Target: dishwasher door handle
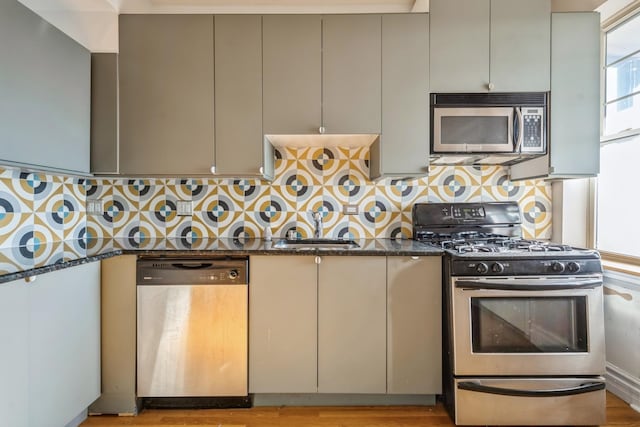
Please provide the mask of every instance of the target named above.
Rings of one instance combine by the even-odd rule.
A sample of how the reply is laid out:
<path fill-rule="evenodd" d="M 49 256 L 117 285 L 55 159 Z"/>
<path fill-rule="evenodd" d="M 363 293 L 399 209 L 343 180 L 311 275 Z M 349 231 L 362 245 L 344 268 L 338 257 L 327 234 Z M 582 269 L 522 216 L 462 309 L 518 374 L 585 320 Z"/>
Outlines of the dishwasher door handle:
<path fill-rule="evenodd" d="M 190 270 L 194 270 L 210 268 L 213 264 L 209 263 L 193 264 L 173 263 L 172 266 L 173 266 L 180 269 Z"/>

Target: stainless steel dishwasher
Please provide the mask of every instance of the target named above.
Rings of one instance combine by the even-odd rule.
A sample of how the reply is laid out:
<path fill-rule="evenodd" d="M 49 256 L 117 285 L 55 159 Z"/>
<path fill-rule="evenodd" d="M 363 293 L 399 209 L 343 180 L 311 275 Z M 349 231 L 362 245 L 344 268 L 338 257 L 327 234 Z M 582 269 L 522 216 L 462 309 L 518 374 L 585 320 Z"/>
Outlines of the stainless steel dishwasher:
<path fill-rule="evenodd" d="M 148 258 L 138 260 L 137 274 L 137 397 L 171 398 L 188 397 L 247 396 L 248 298 L 248 260 L 244 258 L 208 258 L 192 259 Z"/>

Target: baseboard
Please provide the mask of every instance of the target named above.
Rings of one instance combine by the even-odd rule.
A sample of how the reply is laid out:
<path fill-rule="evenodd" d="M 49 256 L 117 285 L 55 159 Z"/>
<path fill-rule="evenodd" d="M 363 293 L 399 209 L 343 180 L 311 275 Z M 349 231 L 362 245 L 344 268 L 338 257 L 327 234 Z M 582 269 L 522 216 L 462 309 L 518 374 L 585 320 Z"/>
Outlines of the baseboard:
<path fill-rule="evenodd" d="M 605 375 L 607 383 L 607 390 L 611 392 L 629 404 L 635 411 L 640 412 L 640 379 L 633 376 L 616 366 L 608 362 L 607 362 Z"/>
<path fill-rule="evenodd" d="M 390 405 L 399 406 L 431 406 L 435 405 L 435 395 L 401 395 L 379 394 L 331 394 L 318 393 L 314 394 L 253 394 L 253 406 L 377 406 L 375 405 L 386 406 Z"/>

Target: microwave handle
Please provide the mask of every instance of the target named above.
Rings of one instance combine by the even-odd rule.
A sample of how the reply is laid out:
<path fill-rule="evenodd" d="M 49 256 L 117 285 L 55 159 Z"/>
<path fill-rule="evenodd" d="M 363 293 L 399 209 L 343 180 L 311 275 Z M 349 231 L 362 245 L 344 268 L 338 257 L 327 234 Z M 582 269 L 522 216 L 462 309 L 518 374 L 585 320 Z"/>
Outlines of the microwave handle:
<path fill-rule="evenodd" d="M 516 114 L 517 126 L 517 131 L 518 129 L 517 136 L 514 131 L 514 153 L 520 153 L 524 135 L 523 122 L 523 117 L 522 113 L 521 108 L 517 107 L 513 107 Z"/>

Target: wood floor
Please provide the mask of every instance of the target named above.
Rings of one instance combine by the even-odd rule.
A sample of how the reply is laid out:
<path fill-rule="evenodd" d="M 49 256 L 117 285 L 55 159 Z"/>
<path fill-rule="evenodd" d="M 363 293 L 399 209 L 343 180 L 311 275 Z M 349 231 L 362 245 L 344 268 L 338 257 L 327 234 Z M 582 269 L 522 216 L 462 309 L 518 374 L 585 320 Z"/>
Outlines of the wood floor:
<path fill-rule="evenodd" d="M 91 416 L 80 426 L 135 426 L 146 427 L 157 426 L 172 427 L 192 425 L 218 427 L 271 427 L 275 426 L 308 427 L 413 427 L 424 426 L 435 427 L 454 426 L 441 404 L 431 407 L 277 407 L 225 410 L 147 410 L 135 417 L 99 416 Z M 640 413 L 634 411 L 624 402 L 608 392 L 607 397 L 607 426 L 627 426 L 640 427 Z"/>

